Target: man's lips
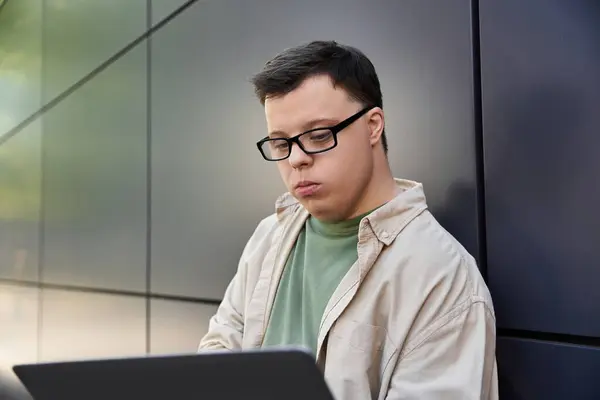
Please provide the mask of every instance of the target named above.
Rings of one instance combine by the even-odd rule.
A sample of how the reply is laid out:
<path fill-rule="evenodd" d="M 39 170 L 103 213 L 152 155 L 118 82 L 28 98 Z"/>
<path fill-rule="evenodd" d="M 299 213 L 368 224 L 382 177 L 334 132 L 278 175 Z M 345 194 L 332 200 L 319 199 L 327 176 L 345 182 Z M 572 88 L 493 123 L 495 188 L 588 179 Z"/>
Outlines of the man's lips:
<path fill-rule="evenodd" d="M 310 181 L 302 181 L 294 185 L 294 192 L 297 196 L 302 197 L 306 197 L 314 195 L 319 189 L 321 185 L 318 183 Z"/>

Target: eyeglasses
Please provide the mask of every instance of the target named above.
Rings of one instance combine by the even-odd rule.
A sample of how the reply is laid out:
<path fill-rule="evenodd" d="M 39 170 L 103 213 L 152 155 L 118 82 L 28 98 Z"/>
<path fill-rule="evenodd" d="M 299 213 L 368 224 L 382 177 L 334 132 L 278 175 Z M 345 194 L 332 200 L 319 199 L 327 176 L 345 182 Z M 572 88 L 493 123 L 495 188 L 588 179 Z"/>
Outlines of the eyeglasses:
<path fill-rule="evenodd" d="M 295 143 L 307 154 L 315 154 L 325 152 L 330 150 L 337 146 L 338 142 L 337 137 L 338 133 L 349 126 L 375 106 L 370 106 L 363 109 L 334 126 L 330 127 L 315 128 L 290 138 L 271 138 L 265 137 L 256 144 L 263 158 L 269 161 L 280 161 L 288 158 L 291 153 L 292 144 Z"/>

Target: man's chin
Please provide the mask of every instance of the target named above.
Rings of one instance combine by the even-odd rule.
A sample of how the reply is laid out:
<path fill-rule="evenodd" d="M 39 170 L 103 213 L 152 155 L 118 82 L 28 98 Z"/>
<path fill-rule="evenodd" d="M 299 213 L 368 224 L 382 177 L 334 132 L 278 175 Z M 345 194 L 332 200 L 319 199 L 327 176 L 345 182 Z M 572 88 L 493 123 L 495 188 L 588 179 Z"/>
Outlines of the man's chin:
<path fill-rule="evenodd" d="M 304 208 L 308 211 L 311 216 L 321 221 L 326 222 L 334 222 L 339 220 L 339 214 L 341 210 L 337 209 L 331 205 L 319 200 L 315 199 L 308 200 L 309 201 L 304 200 L 300 202 Z"/>
<path fill-rule="evenodd" d="M 323 213 L 325 208 L 323 204 L 316 199 L 308 198 L 297 198 L 299 202 L 310 214 L 314 216 L 315 214 L 319 215 Z"/>

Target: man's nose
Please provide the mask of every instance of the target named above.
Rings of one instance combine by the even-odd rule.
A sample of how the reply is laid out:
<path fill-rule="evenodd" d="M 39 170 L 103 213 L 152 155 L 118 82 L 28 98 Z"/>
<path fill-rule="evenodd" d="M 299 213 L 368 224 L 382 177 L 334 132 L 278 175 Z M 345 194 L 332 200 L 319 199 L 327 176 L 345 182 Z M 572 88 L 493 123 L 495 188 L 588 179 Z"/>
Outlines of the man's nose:
<path fill-rule="evenodd" d="M 296 169 L 312 164 L 312 156 L 304 152 L 297 143 L 292 143 L 290 149 L 290 155 L 288 159 L 291 166 Z"/>

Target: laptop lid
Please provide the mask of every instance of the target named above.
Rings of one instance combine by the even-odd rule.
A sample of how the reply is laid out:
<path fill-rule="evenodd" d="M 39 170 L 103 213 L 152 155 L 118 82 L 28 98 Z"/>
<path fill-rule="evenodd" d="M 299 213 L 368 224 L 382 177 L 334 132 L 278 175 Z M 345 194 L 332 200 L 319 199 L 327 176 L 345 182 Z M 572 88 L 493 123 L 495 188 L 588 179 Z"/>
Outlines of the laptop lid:
<path fill-rule="evenodd" d="M 119 400 L 143 399 L 147 400 L 184 399 L 217 399 L 306 400 L 334 400 L 312 355 L 297 349 L 268 350 L 236 352 L 222 351 L 187 355 L 161 356 L 32 364 L 14 366 L 14 371 L 35 400 Z"/>

